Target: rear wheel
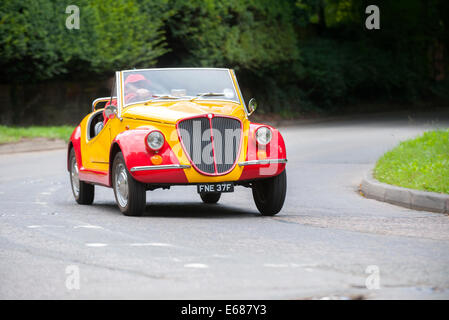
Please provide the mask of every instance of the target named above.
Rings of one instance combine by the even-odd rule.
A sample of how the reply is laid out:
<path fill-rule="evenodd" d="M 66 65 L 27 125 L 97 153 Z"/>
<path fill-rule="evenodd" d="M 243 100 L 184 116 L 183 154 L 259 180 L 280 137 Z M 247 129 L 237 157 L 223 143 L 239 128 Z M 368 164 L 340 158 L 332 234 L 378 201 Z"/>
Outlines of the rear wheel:
<path fill-rule="evenodd" d="M 203 202 L 209 204 L 213 204 L 218 202 L 221 196 L 221 193 L 217 192 L 211 192 L 207 193 L 201 193 L 200 196 Z"/>
<path fill-rule="evenodd" d="M 128 216 L 140 216 L 145 212 L 146 198 L 146 192 L 144 184 L 137 181 L 133 178 L 127 169 L 122 153 L 118 152 L 115 157 L 113 164 L 112 177 L 112 181 L 114 193 L 118 207 L 122 213 Z"/>
<path fill-rule="evenodd" d="M 286 178 L 286 169 L 282 173 L 277 176 L 253 182 L 252 190 L 255 203 L 257 207 L 261 214 L 267 216 L 271 216 L 277 214 L 281 210 L 285 200 L 287 183 Z"/>
<path fill-rule="evenodd" d="M 80 180 L 79 177 L 79 170 L 76 158 L 74 149 L 72 148 L 70 152 L 69 162 L 70 164 L 70 178 L 72 190 L 74 197 L 78 204 L 89 205 L 93 203 L 94 197 L 94 193 L 95 189 L 93 185 Z"/>

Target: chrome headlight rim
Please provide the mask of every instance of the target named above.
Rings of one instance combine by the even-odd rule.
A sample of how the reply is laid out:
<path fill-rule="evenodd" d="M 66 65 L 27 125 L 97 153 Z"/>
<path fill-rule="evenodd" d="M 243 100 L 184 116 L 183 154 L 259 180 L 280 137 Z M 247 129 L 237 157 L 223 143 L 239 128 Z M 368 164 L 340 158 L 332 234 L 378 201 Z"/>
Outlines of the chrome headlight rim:
<path fill-rule="evenodd" d="M 165 138 L 162 132 L 158 130 L 151 130 L 146 137 L 146 144 L 150 150 L 154 151 L 158 151 L 159 150 L 164 146 L 165 142 Z"/>
<path fill-rule="evenodd" d="M 258 144 L 262 145 L 266 145 L 270 143 L 272 139 L 273 135 L 273 133 L 271 129 L 269 127 L 265 126 L 262 126 L 258 128 L 255 133 L 255 137 Z M 265 135 L 265 138 L 262 137 Z"/>

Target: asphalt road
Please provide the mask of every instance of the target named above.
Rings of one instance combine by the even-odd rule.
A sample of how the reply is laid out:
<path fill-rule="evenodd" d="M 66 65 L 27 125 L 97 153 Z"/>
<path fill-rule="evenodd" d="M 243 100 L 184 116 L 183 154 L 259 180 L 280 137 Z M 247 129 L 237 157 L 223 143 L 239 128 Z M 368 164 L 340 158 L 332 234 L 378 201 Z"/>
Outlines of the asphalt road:
<path fill-rule="evenodd" d="M 449 127 L 449 116 L 431 115 L 410 118 L 406 115 L 386 116 L 368 116 L 363 119 L 344 120 L 287 127 L 281 130 L 286 140 L 289 161 L 287 165 L 288 189 L 286 204 L 276 217 L 263 217 L 258 214 L 249 189 L 238 186 L 233 194 L 224 194 L 218 205 L 203 205 L 194 187 L 179 187 L 147 193 L 146 216 L 138 218 L 122 216 L 116 207 L 112 189 L 97 187 L 94 205 L 80 207 L 73 198 L 65 165 L 66 150 L 0 155 L 0 298 L 51 298 L 76 299 L 80 298 L 209 299 L 271 298 L 275 299 L 328 298 L 342 299 L 413 298 L 449 299 L 449 219 L 447 215 L 411 210 L 363 198 L 358 192 L 360 181 L 381 154 L 403 140 L 435 127 Z M 379 289 L 367 288 L 366 281 L 375 285 L 375 270 L 379 271 Z M 79 274 L 79 288 L 75 285 Z"/>

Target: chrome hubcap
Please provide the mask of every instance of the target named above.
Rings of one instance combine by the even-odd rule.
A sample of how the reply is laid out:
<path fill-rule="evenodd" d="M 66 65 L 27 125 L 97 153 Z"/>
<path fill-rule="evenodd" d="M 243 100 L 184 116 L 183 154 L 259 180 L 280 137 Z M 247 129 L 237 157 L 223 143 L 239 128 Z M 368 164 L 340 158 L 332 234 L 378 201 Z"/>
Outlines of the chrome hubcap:
<path fill-rule="evenodd" d="M 127 174 L 126 169 L 123 164 L 119 164 L 116 168 L 115 179 L 115 190 L 117 197 L 117 199 L 121 207 L 126 207 L 128 200 L 128 178 Z"/>
<path fill-rule="evenodd" d="M 74 193 L 77 198 L 79 194 L 79 183 L 80 185 L 79 178 L 79 172 L 77 163 L 75 157 L 72 158 L 71 169 L 71 178 L 72 188 Z"/>

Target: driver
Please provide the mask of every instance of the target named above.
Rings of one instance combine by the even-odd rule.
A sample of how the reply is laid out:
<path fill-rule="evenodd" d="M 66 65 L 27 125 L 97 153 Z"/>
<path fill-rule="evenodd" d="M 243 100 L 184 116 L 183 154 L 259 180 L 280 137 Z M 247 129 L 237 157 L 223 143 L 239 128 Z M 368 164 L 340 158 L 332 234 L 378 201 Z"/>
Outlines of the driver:
<path fill-rule="evenodd" d="M 125 104 L 130 103 L 136 101 L 141 101 L 151 97 L 151 93 L 148 89 L 149 85 L 150 85 L 150 81 L 146 79 L 143 75 L 139 74 L 131 74 L 126 78 L 125 83 Z"/>
<path fill-rule="evenodd" d="M 150 81 L 146 79 L 143 75 L 139 74 L 131 74 L 126 78 L 125 83 L 125 104 L 151 97 L 151 92 L 146 88 L 150 85 Z M 98 123 L 95 127 L 96 134 L 98 134 L 106 124 L 109 119 L 105 114 L 106 106 L 107 108 L 110 104 L 115 105 L 117 104 L 117 99 L 112 99 L 112 104 L 109 100 L 105 105 L 105 109 L 103 112 L 103 116 L 104 120 L 102 123 Z"/>

